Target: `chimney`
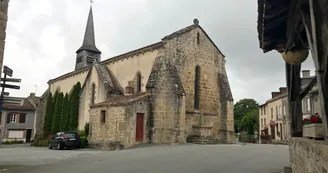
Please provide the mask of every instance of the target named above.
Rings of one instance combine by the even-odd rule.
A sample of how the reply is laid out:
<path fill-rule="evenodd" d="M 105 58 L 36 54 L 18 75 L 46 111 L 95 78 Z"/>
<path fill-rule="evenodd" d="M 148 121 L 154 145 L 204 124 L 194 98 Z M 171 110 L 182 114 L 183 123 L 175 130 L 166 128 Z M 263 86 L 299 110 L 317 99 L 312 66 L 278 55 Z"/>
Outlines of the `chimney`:
<path fill-rule="evenodd" d="M 130 95 L 134 94 L 134 89 L 131 85 L 131 81 L 129 81 L 127 86 L 125 88 L 126 95 Z"/>
<path fill-rule="evenodd" d="M 302 70 L 302 78 L 310 78 L 310 70 Z"/>
<path fill-rule="evenodd" d="M 35 98 L 35 93 L 30 93 L 30 97 L 33 98 Z"/>
<path fill-rule="evenodd" d="M 272 98 L 273 98 L 280 95 L 280 92 L 272 92 L 271 95 L 272 93 Z"/>
<path fill-rule="evenodd" d="M 280 87 L 279 90 L 280 90 L 280 94 L 283 94 L 287 92 L 287 88 L 285 87 Z"/>

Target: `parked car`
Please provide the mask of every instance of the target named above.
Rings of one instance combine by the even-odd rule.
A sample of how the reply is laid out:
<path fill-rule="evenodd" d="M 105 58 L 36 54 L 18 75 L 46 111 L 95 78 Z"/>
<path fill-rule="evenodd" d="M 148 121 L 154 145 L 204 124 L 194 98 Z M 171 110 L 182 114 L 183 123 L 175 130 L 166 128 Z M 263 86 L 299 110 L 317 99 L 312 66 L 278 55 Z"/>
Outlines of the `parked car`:
<path fill-rule="evenodd" d="M 76 148 L 80 148 L 81 142 L 80 136 L 77 133 L 73 132 L 59 132 L 51 138 L 49 142 L 48 148 L 51 149 L 56 149 L 60 150 L 61 149 L 66 148 L 68 149 L 73 147 Z"/>

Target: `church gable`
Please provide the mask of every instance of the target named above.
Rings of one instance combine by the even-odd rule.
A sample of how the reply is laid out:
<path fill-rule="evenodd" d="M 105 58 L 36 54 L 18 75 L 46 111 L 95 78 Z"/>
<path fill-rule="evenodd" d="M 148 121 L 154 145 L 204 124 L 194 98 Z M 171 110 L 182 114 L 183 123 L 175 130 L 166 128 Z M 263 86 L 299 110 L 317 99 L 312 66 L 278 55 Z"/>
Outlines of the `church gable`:
<path fill-rule="evenodd" d="M 214 42 L 209 36 L 206 32 L 199 24 L 199 23 L 198 19 L 194 19 L 194 24 L 179 30 L 173 33 L 166 36 L 162 39 L 164 41 L 174 39 L 174 38 L 182 36 L 186 34 L 191 34 L 193 31 L 197 33 L 194 39 L 190 39 L 193 41 L 198 43 L 196 44 L 199 44 L 201 39 L 205 38 L 213 47 L 222 57 L 226 57 L 225 56 L 220 50 L 216 44 Z M 201 37 L 202 36 L 204 37 Z"/>

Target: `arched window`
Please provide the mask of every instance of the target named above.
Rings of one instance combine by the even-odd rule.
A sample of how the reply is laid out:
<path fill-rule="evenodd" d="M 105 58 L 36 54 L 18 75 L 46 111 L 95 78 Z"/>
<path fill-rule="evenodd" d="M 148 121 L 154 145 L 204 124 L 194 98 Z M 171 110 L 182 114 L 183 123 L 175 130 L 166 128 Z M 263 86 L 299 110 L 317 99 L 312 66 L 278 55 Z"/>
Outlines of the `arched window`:
<path fill-rule="evenodd" d="M 138 93 L 141 92 L 141 75 L 139 71 L 137 74 L 137 87 L 136 90 L 137 88 L 136 92 Z"/>
<path fill-rule="evenodd" d="M 200 93 L 200 67 L 198 64 L 195 69 L 195 81 L 194 86 L 195 84 L 194 89 L 194 107 L 195 109 L 199 109 Z"/>
<path fill-rule="evenodd" d="M 92 106 L 95 102 L 95 84 L 92 84 L 91 89 L 91 104 Z"/>

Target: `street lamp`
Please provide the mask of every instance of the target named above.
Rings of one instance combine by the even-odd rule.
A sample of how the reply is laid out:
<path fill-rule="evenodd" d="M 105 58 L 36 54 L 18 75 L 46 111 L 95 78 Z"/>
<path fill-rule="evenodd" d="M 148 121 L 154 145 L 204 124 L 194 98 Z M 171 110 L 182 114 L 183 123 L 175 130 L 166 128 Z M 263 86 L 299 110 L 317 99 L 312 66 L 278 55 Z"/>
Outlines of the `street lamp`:
<path fill-rule="evenodd" d="M 286 63 L 287 62 L 289 64 L 294 65 L 298 65 L 305 61 L 307 58 L 309 54 L 309 51 L 304 49 L 302 50 L 293 50 L 285 51 L 281 53 L 282 56 Z"/>

